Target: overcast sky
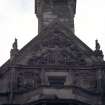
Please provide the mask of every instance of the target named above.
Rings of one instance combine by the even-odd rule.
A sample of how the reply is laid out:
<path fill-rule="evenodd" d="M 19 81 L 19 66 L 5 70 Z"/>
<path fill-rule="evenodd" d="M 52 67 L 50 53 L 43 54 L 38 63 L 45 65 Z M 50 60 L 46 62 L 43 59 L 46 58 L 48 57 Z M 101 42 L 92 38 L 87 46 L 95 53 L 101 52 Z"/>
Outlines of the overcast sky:
<path fill-rule="evenodd" d="M 37 21 L 36 17 L 34 13 L 34 0 L 0 0 L 0 65 L 2 65 L 5 61 L 9 59 L 10 55 L 10 51 L 12 47 L 12 43 L 14 42 L 14 37 L 18 38 L 18 43 L 19 49 L 20 49 L 34 37 L 37 35 Z M 77 0 L 77 12 L 75 18 L 75 32 L 78 37 L 83 41 L 91 48 L 94 50 L 95 48 L 95 40 L 98 39 L 101 45 L 101 48 L 105 54 L 105 14 L 105 0 Z"/>

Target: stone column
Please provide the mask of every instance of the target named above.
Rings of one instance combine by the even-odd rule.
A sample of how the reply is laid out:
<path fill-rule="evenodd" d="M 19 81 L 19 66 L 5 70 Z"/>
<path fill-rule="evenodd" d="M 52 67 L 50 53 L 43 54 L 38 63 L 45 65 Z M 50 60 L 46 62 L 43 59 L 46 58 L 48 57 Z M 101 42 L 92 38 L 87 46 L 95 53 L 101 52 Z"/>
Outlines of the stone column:
<path fill-rule="evenodd" d="M 69 69 L 68 74 L 69 86 L 72 85 L 73 85 L 73 81 L 72 74 L 72 69 Z"/>
<path fill-rule="evenodd" d="M 97 87 L 98 91 L 102 92 L 102 82 L 103 76 L 103 72 L 100 68 L 97 72 Z"/>
<path fill-rule="evenodd" d="M 97 77 L 97 88 L 99 93 L 100 91 L 100 100 L 98 104 L 99 105 L 103 105 L 102 99 L 103 101 L 102 96 L 103 98 L 103 70 L 99 69 L 98 68 Z"/>
<path fill-rule="evenodd" d="M 45 70 L 43 69 L 41 69 L 41 75 L 40 73 L 41 81 L 41 85 L 44 86 L 45 84 Z"/>
<path fill-rule="evenodd" d="M 9 83 L 10 87 L 10 91 L 9 102 L 11 104 L 13 104 L 14 91 L 15 86 L 16 82 L 16 72 L 15 67 L 11 67 L 10 70 L 10 79 L 9 77 L 10 85 Z"/>

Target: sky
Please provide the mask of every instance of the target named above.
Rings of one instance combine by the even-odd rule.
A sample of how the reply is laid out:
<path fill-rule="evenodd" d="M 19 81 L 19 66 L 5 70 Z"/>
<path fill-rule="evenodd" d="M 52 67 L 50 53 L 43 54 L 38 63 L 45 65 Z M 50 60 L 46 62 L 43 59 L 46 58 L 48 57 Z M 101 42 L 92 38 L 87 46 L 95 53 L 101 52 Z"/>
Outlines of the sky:
<path fill-rule="evenodd" d="M 12 43 L 13 43 L 15 38 L 19 39 L 18 40 L 18 48 L 20 49 L 26 44 L 33 38 L 37 35 L 37 29 L 38 31 L 37 23 L 37 19 L 35 14 L 34 13 L 34 0 L 0 0 L 0 66 L 7 61 L 10 57 L 10 51 L 12 47 Z M 93 50 L 95 49 L 95 40 L 98 39 L 101 46 L 101 48 L 105 54 L 105 14 L 105 0 L 77 0 L 77 9 L 75 19 L 75 34 L 85 43 Z"/>

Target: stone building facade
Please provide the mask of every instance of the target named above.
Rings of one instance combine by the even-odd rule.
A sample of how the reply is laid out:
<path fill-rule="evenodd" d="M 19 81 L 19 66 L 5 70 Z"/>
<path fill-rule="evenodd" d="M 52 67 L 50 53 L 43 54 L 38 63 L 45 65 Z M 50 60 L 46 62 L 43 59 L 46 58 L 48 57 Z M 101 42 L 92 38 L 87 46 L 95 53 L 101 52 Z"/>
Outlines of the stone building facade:
<path fill-rule="evenodd" d="M 18 48 L 18 43 L 16 38 L 14 42 L 10 54 L 10 59 L 4 64 L 0 68 L 0 105 L 104 105 L 105 90 L 105 63 L 103 59 L 103 54 L 101 49 L 100 51 L 100 45 L 97 39 L 96 42 L 96 47 L 95 52 L 91 49 L 74 34 L 75 31 L 74 26 L 74 19 L 76 11 L 76 0 L 35 0 L 35 12 L 38 18 L 38 31 L 39 31 L 38 35 L 34 38 L 20 50 Z"/>

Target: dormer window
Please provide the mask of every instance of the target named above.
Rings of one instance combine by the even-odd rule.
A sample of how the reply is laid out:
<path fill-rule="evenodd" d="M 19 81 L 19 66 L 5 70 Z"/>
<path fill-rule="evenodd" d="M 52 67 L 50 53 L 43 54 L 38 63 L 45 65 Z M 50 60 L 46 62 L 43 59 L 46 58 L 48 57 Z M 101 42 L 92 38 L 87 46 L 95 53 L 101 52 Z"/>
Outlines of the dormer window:
<path fill-rule="evenodd" d="M 50 87 L 59 88 L 63 88 L 64 86 L 65 81 L 65 77 L 61 77 L 57 76 L 58 77 L 54 76 L 50 76 L 52 77 L 48 77 L 49 85 Z"/>

